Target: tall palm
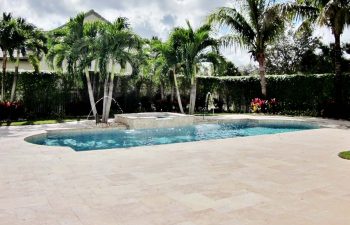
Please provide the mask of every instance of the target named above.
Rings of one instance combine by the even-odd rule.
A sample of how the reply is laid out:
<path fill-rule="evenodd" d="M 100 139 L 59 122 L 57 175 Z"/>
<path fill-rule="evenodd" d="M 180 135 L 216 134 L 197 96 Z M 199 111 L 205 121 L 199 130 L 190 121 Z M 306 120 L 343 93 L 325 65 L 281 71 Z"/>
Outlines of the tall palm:
<path fill-rule="evenodd" d="M 177 75 L 176 71 L 178 66 L 181 65 L 181 61 L 180 57 L 179 52 L 177 52 L 176 46 L 174 42 L 175 39 L 173 38 L 174 32 L 172 32 L 168 41 L 163 43 L 164 42 L 159 41 L 154 44 L 155 51 L 159 52 L 164 60 L 165 63 L 159 66 L 163 67 L 163 71 L 170 72 L 172 72 L 173 82 L 174 82 L 177 100 L 180 111 L 180 112 L 184 114 L 183 106 L 182 104 L 181 97 L 177 80 Z"/>
<path fill-rule="evenodd" d="M 74 27 L 76 23 L 77 17 L 75 19 L 71 19 L 66 26 L 57 30 L 52 31 L 47 35 L 49 36 L 48 41 L 48 52 L 46 55 L 46 59 L 49 66 L 57 72 L 62 73 L 65 71 L 73 72 L 74 61 L 77 61 L 77 56 L 73 55 L 72 50 L 73 52 L 73 46 L 76 39 L 72 36 L 77 36 L 73 34 L 75 32 Z"/>
<path fill-rule="evenodd" d="M 334 57 L 335 65 L 335 74 L 340 77 L 341 73 L 341 43 L 340 38 L 344 31 L 345 27 L 350 26 L 350 0 L 296 0 L 296 2 L 290 3 L 281 4 L 283 12 L 293 16 L 305 20 L 302 22 L 307 24 L 311 22 L 315 23 L 321 26 L 325 26 L 331 29 L 335 41 L 334 45 L 335 59 Z"/>
<path fill-rule="evenodd" d="M 334 57 L 335 73 L 336 77 L 335 82 L 336 95 L 335 97 L 338 109 L 341 110 L 342 106 L 342 85 L 341 76 L 342 72 L 341 63 L 341 58 L 342 54 L 341 49 L 341 36 L 343 33 L 345 28 L 350 25 L 350 0 L 297 0 L 292 3 L 285 3 L 280 6 L 284 14 L 291 15 L 294 20 L 295 18 L 304 20 L 302 24 L 315 23 L 318 25 L 327 27 L 331 30 L 334 37 Z"/>
<path fill-rule="evenodd" d="M 218 41 L 210 37 L 211 27 L 210 25 L 206 24 L 200 27 L 195 31 L 187 20 L 187 28 L 175 28 L 174 32 L 171 37 L 174 44 L 174 48 L 177 49 L 176 52 L 181 60 L 183 70 L 186 77 L 190 79 L 191 83 L 189 114 L 194 114 L 195 108 L 197 85 L 197 71 L 198 67 L 201 63 L 209 61 L 208 58 L 208 54 L 214 53 L 218 53 Z"/>
<path fill-rule="evenodd" d="M 267 84 L 265 75 L 266 55 L 266 48 L 268 44 L 273 44 L 282 32 L 283 32 L 285 19 L 280 13 L 279 8 L 275 7 L 272 0 L 243 0 L 242 11 L 237 7 L 223 7 L 219 8 L 208 17 L 209 22 L 217 24 L 221 26 L 227 26 L 233 33 L 230 35 L 223 37 L 223 44 L 228 45 L 235 44 L 248 49 L 252 56 L 259 64 L 259 70 L 261 86 L 261 92 L 263 96 L 267 96 Z"/>
<path fill-rule="evenodd" d="M 94 70 L 96 76 L 97 71 L 96 69 L 98 62 L 98 57 L 96 54 L 96 44 L 98 37 L 102 24 L 98 22 L 90 23 L 85 23 L 80 21 L 83 19 L 79 19 L 78 24 L 79 27 L 83 26 L 79 35 L 81 37 L 74 43 L 72 52 L 75 58 L 77 58 L 77 63 L 78 71 L 83 72 L 85 76 L 87 83 L 88 92 L 91 109 L 93 114 L 96 119 L 97 115 L 97 112 L 95 100 L 94 93 L 90 76 L 91 67 L 94 63 L 95 67 Z"/>
<path fill-rule="evenodd" d="M 102 122 L 107 123 L 109 116 L 112 100 L 114 85 L 114 79 L 117 74 L 116 67 L 119 63 L 121 69 L 118 74 L 121 75 L 127 63 L 131 64 L 134 70 L 138 66 L 139 52 L 141 48 L 141 40 L 137 35 L 133 33 L 126 18 L 118 17 L 115 22 L 111 23 L 106 23 L 101 31 L 101 35 L 97 43 L 97 49 L 99 60 L 99 65 L 101 74 L 104 79 L 104 96 L 103 107 Z"/>
<path fill-rule="evenodd" d="M 28 56 L 30 63 L 33 67 L 34 71 L 39 72 L 40 68 L 40 62 L 44 55 L 48 53 L 47 38 L 46 34 L 41 30 L 37 28 L 31 32 L 27 41 L 26 46 L 28 50 Z"/>
<path fill-rule="evenodd" d="M 97 116 L 97 112 L 92 88 L 89 70 L 91 62 L 95 59 L 94 57 L 95 45 L 98 27 L 98 24 L 84 23 L 85 15 L 86 14 L 82 13 L 70 20 L 66 26 L 58 30 L 51 32 L 49 40 L 49 50 L 46 57 L 51 67 L 61 72 L 68 72 L 68 74 L 75 74 L 83 71 L 87 80 L 88 91 L 91 108 L 95 117 Z"/>
<path fill-rule="evenodd" d="M 8 55 L 12 56 L 14 48 L 14 37 L 16 30 L 16 20 L 12 17 L 11 13 L 3 13 L 2 17 L 0 20 L 0 47 L 2 51 L 3 56 L 2 63 L 2 71 L 1 92 L 1 96 L 0 101 L 3 101 L 5 97 L 4 82 L 4 81 L 6 74 Z"/>
<path fill-rule="evenodd" d="M 145 62 L 142 66 L 142 72 L 139 77 L 146 77 L 146 79 L 150 79 L 159 86 L 160 92 L 161 100 L 165 100 L 165 86 L 168 79 L 168 71 L 169 69 L 166 62 L 165 58 L 157 48 L 163 44 L 161 40 L 157 37 L 153 37 L 149 40 L 144 40 L 143 52 L 145 57 Z"/>
<path fill-rule="evenodd" d="M 33 67 L 35 71 L 39 71 L 39 65 L 42 54 L 46 52 L 47 48 L 46 47 L 46 37 L 42 31 L 38 29 L 33 25 L 28 23 L 22 18 L 17 18 L 16 29 L 13 40 L 14 44 L 14 49 L 16 52 L 15 71 L 13 79 L 10 101 L 14 101 L 17 82 L 19 66 L 20 57 L 21 53 L 24 57 L 26 55 L 28 50 L 29 55 L 28 56 L 29 60 Z"/>

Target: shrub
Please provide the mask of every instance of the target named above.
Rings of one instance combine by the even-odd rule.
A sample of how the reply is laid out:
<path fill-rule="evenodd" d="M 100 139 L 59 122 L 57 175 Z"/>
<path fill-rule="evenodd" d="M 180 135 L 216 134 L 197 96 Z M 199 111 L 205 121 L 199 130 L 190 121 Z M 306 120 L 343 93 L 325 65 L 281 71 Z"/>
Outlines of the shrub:
<path fill-rule="evenodd" d="M 24 118 L 24 110 L 23 103 L 20 101 L 16 102 L 0 102 L 0 120 L 17 120 L 20 118 Z"/>
<path fill-rule="evenodd" d="M 255 113 L 271 113 L 275 114 L 277 111 L 277 100 L 274 98 L 269 100 L 265 100 L 258 98 L 254 98 L 256 99 L 252 99 L 250 106 L 250 112 Z"/>

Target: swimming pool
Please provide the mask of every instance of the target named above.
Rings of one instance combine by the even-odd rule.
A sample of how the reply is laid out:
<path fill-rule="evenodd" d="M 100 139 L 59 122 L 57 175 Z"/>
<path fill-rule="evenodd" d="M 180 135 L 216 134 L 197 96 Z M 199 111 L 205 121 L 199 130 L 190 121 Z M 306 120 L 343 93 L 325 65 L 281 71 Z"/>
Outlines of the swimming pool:
<path fill-rule="evenodd" d="M 105 149 L 113 149 L 165 144 L 206 140 L 240 137 L 291 132 L 318 128 L 317 126 L 303 123 L 294 123 L 282 121 L 276 121 L 272 122 L 264 121 L 241 121 L 236 122 L 209 124 L 201 124 L 189 126 L 172 128 L 145 129 L 135 130 L 119 130 L 111 129 L 92 131 L 69 131 L 52 132 L 45 134 L 37 135 L 26 138 L 25 140 L 31 143 L 50 146 L 65 146 L 70 147 L 76 151 L 83 151 Z"/>

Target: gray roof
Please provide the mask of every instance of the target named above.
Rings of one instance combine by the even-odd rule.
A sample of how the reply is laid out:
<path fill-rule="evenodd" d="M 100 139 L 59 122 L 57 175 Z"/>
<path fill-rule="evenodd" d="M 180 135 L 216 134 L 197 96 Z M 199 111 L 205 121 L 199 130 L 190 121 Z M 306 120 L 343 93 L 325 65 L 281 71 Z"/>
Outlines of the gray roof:
<path fill-rule="evenodd" d="M 85 12 L 85 17 L 87 17 L 93 15 L 105 22 L 107 23 L 111 23 L 110 22 L 95 11 L 92 9 L 90 10 L 86 13 Z M 62 25 L 52 30 L 55 30 L 60 29 L 66 26 L 68 24 L 66 23 Z"/>

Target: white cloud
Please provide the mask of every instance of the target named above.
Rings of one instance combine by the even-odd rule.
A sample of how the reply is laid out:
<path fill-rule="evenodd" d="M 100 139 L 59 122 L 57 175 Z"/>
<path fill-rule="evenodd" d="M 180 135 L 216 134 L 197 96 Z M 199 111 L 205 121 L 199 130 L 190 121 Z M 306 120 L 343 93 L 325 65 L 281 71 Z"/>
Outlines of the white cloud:
<path fill-rule="evenodd" d="M 317 36 L 322 37 L 322 40 L 325 44 L 334 43 L 334 37 L 331 31 L 332 30 L 327 27 L 317 27 L 314 32 L 314 36 Z M 349 43 L 350 41 L 350 29 L 345 29 L 342 35 L 341 36 L 341 42 L 344 43 Z"/>

